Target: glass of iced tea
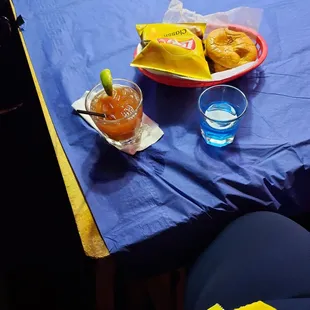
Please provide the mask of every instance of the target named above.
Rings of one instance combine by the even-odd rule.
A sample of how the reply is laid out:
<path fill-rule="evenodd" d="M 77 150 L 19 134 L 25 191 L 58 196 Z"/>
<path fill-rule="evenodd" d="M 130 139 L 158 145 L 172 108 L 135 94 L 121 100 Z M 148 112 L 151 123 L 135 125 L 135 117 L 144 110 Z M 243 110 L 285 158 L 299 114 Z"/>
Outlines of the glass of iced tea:
<path fill-rule="evenodd" d="M 141 130 L 140 129 L 142 120 L 143 110 L 142 104 L 143 100 L 142 92 L 138 85 L 131 81 L 124 79 L 113 79 L 113 93 L 111 97 L 107 95 L 101 83 L 97 84 L 87 95 L 85 101 L 85 106 L 87 111 L 101 113 L 105 114 L 105 117 L 91 116 L 96 125 L 109 143 L 118 147 L 122 147 L 139 142 L 141 134 Z"/>

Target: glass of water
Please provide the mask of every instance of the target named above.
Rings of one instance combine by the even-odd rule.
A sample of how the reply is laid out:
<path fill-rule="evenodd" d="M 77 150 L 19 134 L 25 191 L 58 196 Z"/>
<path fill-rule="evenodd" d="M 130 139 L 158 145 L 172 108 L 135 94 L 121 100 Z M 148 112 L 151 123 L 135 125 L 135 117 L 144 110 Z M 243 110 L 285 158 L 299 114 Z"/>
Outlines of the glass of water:
<path fill-rule="evenodd" d="M 228 85 L 218 85 L 209 88 L 203 91 L 198 100 L 198 105 L 200 113 L 200 119 L 201 133 L 206 143 L 217 147 L 221 147 L 232 143 L 239 125 L 240 120 L 245 113 L 248 105 L 247 99 L 243 92 L 235 87 Z"/>

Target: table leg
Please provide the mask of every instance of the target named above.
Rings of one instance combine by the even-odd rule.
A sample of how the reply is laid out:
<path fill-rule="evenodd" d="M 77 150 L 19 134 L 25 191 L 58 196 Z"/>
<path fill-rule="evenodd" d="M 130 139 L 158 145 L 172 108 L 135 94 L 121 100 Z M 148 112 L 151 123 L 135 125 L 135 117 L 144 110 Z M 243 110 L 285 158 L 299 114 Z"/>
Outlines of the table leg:
<path fill-rule="evenodd" d="M 156 310 L 169 310 L 174 309 L 174 302 L 173 297 L 171 293 L 171 277 L 170 273 L 167 273 L 148 279 L 147 283 L 149 295 Z"/>
<path fill-rule="evenodd" d="M 178 273 L 178 280 L 176 284 L 176 290 L 175 294 L 176 298 L 176 310 L 182 310 L 184 309 L 183 304 L 184 306 L 185 287 L 186 279 L 186 272 L 185 268 L 182 268 L 177 271 Z"/>
<path fill-rule="evenodd" d="M 115 281 L 115 273 L 116 267 L 114 259 L 107 257 L 109 258 L 99 259 L 96 262 L 96 310 L 115 310 L 114 301 L 115 293 L 114 295 Z"/>

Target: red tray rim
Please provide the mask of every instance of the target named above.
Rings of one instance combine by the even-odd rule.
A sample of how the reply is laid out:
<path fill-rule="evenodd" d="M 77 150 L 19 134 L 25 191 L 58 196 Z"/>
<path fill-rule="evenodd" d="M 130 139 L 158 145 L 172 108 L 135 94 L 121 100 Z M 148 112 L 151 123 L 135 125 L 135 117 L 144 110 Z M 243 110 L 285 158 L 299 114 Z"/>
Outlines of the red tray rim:
<path fill-rule="evenodd" d="M 216 85 L 228 82 L 238 78 L 248 73 L 256 68 L 262 64 L 266 58 L 268 53 L 268 46 L 265 40 L 259 33 L 254 30 L 250 28 L 239 25 L 233 24 L 225 26 L 232 30 L 240 31 L 244 32 L 249 35 L 253 38 L 256 38 L 256 42 L 260 47 L 261 51 L 261 55 L 258 57 L 258 61 L 250 67 L 241 72 L 230 77 L 225 79 L 214 81 L 196 81 L 184 79 L 178 79 L 171 76 L 165 76 L 154 74 L 143 68 L 138 68 L 140 72 L 141 72 L 146 76 L 155 81 L 162 84 L 179 87 L 204 87 Z M 134 52 L 134 58 L 137 54 L 137 47 Z M 212 27 L 216 27 L 216 25 L 211 25 Z M 224 27 L 220 26 L 218 27 Z"/>

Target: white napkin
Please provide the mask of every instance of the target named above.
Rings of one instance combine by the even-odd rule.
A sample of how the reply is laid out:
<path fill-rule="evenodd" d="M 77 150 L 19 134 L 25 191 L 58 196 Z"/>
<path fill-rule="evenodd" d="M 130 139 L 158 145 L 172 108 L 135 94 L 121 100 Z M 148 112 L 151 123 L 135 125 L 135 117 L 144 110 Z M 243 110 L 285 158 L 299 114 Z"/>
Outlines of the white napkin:
<path fill-rule="evenodd" d="M 143 113 L 141 128 L 142 132 L 141 134 L 141 138 L 139 143 L 122 148 L 116 147 L 120 150 L 133 156 L 137 151 L 141 151 L 147 148 L 158 141 L 162 137 L 164 133 L 159 127 L 157 123 L 150 119 L 147 115 Z M 75 110 L 79 109 L 81 110 L 85 110 L 85 98 L 88 92 L 87 90 L 83 96 L 72 104 L 72 106 Z M 99 134 L 103 136 L 101 132 L 97 127 L 90 116 L 85 114 L 80 114 L 80 116 L 84 118 L 93 128 L 97 130 Z"/>

